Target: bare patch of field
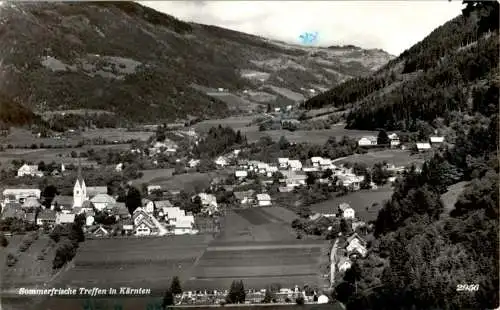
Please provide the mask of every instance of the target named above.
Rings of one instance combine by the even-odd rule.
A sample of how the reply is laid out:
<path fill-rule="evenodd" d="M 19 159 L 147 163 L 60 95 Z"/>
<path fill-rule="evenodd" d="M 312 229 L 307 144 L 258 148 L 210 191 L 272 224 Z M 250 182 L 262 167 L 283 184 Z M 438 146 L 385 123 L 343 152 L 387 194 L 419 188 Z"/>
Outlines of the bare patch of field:
<path fill-rule="evenodd" d="M 269 87 L 276 93 L 293 101 L 301 101 L 305 99 L 305 98 L 302 94 L 292 91 L 288 89 L 270 85 Z"/>
<path fill-rule="evenodd" d="M 441 199 L 444 205 L 444 213 L 447 214 L 454 209 L 455 205 L 458 200 L 459 197 L 469 182 L 460 182 L 455 184 L 448 187 L 448 191 L 442 195 L 441 194 Z"/>

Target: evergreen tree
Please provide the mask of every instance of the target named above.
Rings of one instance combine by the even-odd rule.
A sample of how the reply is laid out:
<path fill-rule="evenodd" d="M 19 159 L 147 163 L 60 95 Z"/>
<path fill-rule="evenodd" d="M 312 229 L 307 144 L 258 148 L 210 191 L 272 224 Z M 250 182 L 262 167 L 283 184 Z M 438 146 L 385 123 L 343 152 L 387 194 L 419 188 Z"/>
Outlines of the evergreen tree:
<path fill-rule="evenodd" d="M 179 276 L 174 276 L 172 280 L 170 290 L 173 293 L 171 294 L 177 295 L 182 294 L 182 290 L 179 278 L 177 277 Z"/>

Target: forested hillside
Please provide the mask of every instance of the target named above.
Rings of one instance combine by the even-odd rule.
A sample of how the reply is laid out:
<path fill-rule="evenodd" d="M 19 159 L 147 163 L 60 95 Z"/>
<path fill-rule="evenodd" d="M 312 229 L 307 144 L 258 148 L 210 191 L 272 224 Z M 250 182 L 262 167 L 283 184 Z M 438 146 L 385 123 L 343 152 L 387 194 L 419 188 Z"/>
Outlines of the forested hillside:
<path fill-rule="evenodd" d="M 483 86 L 474 90 L 468 113 L 461 112 L 462 117 L 454 119 L 456 135 L 455 145 L 444 151 L 436 153 L 433 158 L 425 163 L 420 174 L 412 169 L 396 184 L 394 194 L 381 210 L 375 223 L 375 236 L 370 245 L 370 253 L 366 259 L 357 261 L 345 275 L 344 281 L 336 287 L 337 298 L 347 304 L 347 309 L 494 309 L 499 307 L 499 180 L 498 93 L 499 81 L 492 76 L 497 67 L 485 68 L 479 64 L 493 61 L 493 46 L 498 45 L 498 33 L 494 32 L 490 36 L 479 40 L 476 47 L 470 47 L 476 52 L 461 56 L 447 58 L 448 67 L 427 68 L 430 63 L 425 49 L 414 48 L 408 52 L 412 54 L 411 68 L 422 68 L 439 76 L 438 68 L 448 68 L 452 71 L 441 71 L 445 76 L 457 68 L 462 82 L 483 80 Z M 464 11 L 463 22 L 468 23 L 473 19 L 477 24 L 478 37 L 492 28 L 484 25 L 498 24 L 498 14 L 495 22 L 484 8 L 490 4 L 485 2 L 478 5 L 470 2 Z M 446 210 L 441 198 L 447 187 L 461 181 L 470 181 L 451 210 Z M 437 93 L 439 88 L 447 89 L 447 84 L 436 84 L 433 92 L 426 92 L 424 88 L 404 88 L 407 92 L 429 97 Z M 432 106 L 421 106 L 422 111 L 431 111 Z M 470 69 L 476 63 L 481 70 Z M 468 70 L 459 71 L 463 64 Z M 462 291 L 461 285 L 467 285 Z"/>
<path fill-rule="evenodd" d="M 431 123 L 437 118 L 443 118 L 446 125 L 454 122 L 457 113 L 476 113 L 475 106 L 470 104 L 471 99 L 477 100 L 491 87 L 497 87 L 489 83 L 498 73 L 498 51 L 499 47 L 498 30 L 498 2 L 481 2 L 477 5 L 469 4 L 462 15 L 448 22 L 435 30 L 422 41 L 400 55 L 370 77 L 353 79 L 311 99 L 305 103 L 306 108 L 317 108 L 332 105 L 350 110 L 347 128 L 368 129 L 385 128 L 389 130 L 416 130 L 420 120 Z"/>

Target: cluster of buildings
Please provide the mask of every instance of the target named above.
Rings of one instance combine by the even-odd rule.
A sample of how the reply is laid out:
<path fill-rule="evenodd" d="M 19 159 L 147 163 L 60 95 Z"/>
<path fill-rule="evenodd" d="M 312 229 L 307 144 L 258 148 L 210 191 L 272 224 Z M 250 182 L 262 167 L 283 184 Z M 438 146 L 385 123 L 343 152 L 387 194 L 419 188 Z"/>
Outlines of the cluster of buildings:
<path fill-rule="evenodd" d="M 124 202 L 117 202 L 115 197 L 108 194 L 106 186 L 90 187 L 86 185 L 79 168 L 78 176 L 73 189 L 73 196 L 58 195 L 50 202 L 50 207 L 41 205 L 41 189 L 5 189 L 2 194 L 3 198 L 1 202 L 2 206 L 1 219 L 16 218 L 41 226 L 47 226 L 52 227 L 59 224 L 69 224 L 75 221 L 76 216 L 81 215 L 85 216 L 85 230 L 96 237 L 100 237 L 119 233 L 129 235 L 141 236 L 193 234 L 197 233 L 194 216 L 185 212 L 178 207 L 174 207 L 168 200 L 160 201 L 151 201 L 147 199 L 142 199 L 141 205 L 137 207 L 131 215 Z M 97 217 L 114 218 L 114 224 L 102 224 L 95 220 Z M 213 206 L 213 204 L 205 202 L 208 198 L 204 196 L 203 203 Z"/>
<path fill-rule="evenodd" d="M 441 136 L 431 136 L 428 141 L 420 141 L 414 144 L 414 146 L 419 152 L 423 152 L 432 149 L 433 145 L 437 147 L 441 145 L 445 142 L 445 138 Z M 376 136 L 365 136 L 358 140 L 358 145 L 363 147 L 378 146 L 378 140 Z M 392 133 L 388 135 L 390 143 L 391 148 L 401 147 L 402 149 L 406 149 L 406 146 L 402 145 L 399 137 L 396 133 Z"/>

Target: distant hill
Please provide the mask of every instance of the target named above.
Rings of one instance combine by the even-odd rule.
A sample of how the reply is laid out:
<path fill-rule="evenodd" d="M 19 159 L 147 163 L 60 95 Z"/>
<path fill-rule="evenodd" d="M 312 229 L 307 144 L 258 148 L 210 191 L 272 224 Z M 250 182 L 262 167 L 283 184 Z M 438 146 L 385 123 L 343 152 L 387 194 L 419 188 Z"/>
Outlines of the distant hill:
<path fill-rule="evenodd" d="M 351 128 L 372 130 L 378 128 L 384 128 L 392 130 L 416 130 L 420 121 L 431 123 L 438 118 L 444 118 L 445 122 L 453 117 L 453 113 L 473 113 L 479 109 L 489 109 L 489 106 L 481 107 L 474 104 L 484 101 L 481 96 L 487 96 L 489 103 L 498 102 L 498 50 L 499 46 L 498 27 L 498 1 L 492 1 L 469 6 L 469 11 L 437 28 L 424 39 L 412 47 L 371 75 L 350 80 L 312 98 L 305 102 L 305 108 L 312 109 L 334 106 L 345 109 L 348 113 L 347 127 Z"/>
<path fill-rule="evenodd" d="M 338 50 L 291 45 L 217 27 L 184 22 L 133 2 L 99 2 L 29 3 L 5 3 L 0 8 L 0 77 L 0 90 L 12 100 L 37 113 L 56 110 L 89 109 L 113 112 L 118 116 L 139 122 L 182 119 L 188 116 L 222 116 L 230 112 L 226 102 L 200 91 L 198 87 L 223 88 L 232 92 L 277 87 L 300 93 L 305 89 L 327 89 L 350 78 L 369 74 L 393 58 L 389 53 L 376 50 L 348 49 Z"/>

